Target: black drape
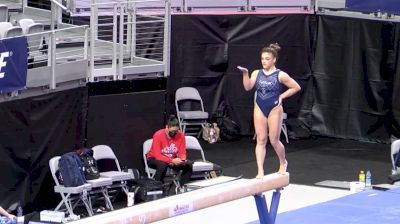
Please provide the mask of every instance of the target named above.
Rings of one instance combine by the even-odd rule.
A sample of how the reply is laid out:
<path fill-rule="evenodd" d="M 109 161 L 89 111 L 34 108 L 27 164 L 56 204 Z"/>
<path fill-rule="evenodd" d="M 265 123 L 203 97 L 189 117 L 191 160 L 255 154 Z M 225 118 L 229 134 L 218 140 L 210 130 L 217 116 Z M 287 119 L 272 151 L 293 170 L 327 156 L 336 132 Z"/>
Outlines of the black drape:
<path fill-rule="evenodd" d="M 288 73 L 300 83 L 303 88 L 302 92 L 284 102 L 284 108 L 291 118 L 297 118 L 301 113 L 302 121 L 309 124 L 311 105 L 311 98 L 307 90 L 311 77 L 311 66 L 312 62 L 310 29 L 310 15 L 175 15 L 172 19 L 171 76 L 168 81 L 168 98 L 167 102 L 168 112 L 174 111 L 174 94 L 176 89 L 182 86 L 193 86 L 198 89 L 205 103 L 205 110 L 212 114 L 222 105 L 226 105 L 229 116 L 240 125 L 242 134 L 253 134 L 252 114 L 254 91 L 246 92 L 242 84 L 242 75 L 236 66 L 241 65 L 253 70 L 261 68 L 260 53 L 261 48 L 270 43 L 278 42 L 283 47 L 277 66 Z"/>
<path fill-rule="evenodd" d="M 205 103 L 205 109 L 212 114 L 224 104 L 230 117 L 239 124 L 244 135 L 253 133 L 252 115 L 254 91 L 247 92 L 243 89 L 241 73 L 235 67 L 239 65 L 247 67 L 251 70 L 261 68 L 259 50 L 268 43 L 277 42 L 283 47 L 276 67 L 287 72 L 301 84 L 302 92 L 284 101 L 284 108 L 288 115 L 288 121 L 291 137 L 305 137 L 310 129 L 314 135 L 320 135 L 363 140 L 388 142 L 391 135 L 400 137 L 400 27 L 397 23 L 325 16 L 303 15 L 242 15 L 176 15 L 172 17 L 171 75 L 166 82 L 163 78 L 157 79 L 95 83 L 85 87 L 7 102 L 0 103 L 0 141 L 2 176 L 0 183 L 0 205 L 6 207 L 16 201 L 20 201 L 29 208 L 38 210 L 51 208 L 57 197 L 48 197 L 49 192 L 53 195 L 53 182 L 50 175 L 48 164 L 49 158 L 72 150 L 75 144 L 87 138 L 88 145 L 105 144 L 112 146 L 123 165 L 142 169 L 142 144 L 156 130 L 163 127 L 165 114 L 174 112 L 174 94 L 177 87 L 192 86 L 198 88 Z"/>
<path fill-rule="evenodd" d="M 392 119 L 392 110 L 394 115 L 398 117 L 398 93 L 392 90 L 398 89 L 398 83 L 394 82 L 399 72 L 395 62 L 398 58 L 398 25 L 388 22 L 344 18 L 324 16 L 319 18 L 318 27 L 318 34 L 315 57 L 315 65 L 313 74 L 315 82 L 314 88 L 315 92 L 314 103 L 312 112 L 313 116 L 313 132 L 317 134 L 345 138 L 379 141 L 385 142 L 389 140 L 390 135 L 393 131 L 392 127 L 398 127 L 398 118 Z"/>
<path fill-rule="evenodd" d="M 122 167 L 137 168 L 144 175 L 144 164 L 142 154 L 142 148 L 144 141 L 152 137 L 153 133 L 159 129 L 164 128 L 165 97 L 165 78 L 156 79 L 125 81 L 120 81 L 113 84 L 101 83 L 94 83 L 90 85 L 89 91 L 90 95 L 89 100 L 89 108 L 87 126 L 87 146 L 92 147 L 96 145 L 107 145 L 111 147 L 116 155 Z"/>
<path fill-rule="evenodd" d="M 75 89 L 18 100 L 2 103 L 0 105 L 0 147 L 1 153 L 0 164 L 1 170 L 0 193 L 1 205 L 5 208 L 15 202 L 20 201 L 27 209 L 40 209 L 40 205 L 44 205 L 49 198 L 49 191 L 52 195 L 54 183 L 44 180 L 51 180 L 48 162 L 52 157 L 72 150 L 75 144 L 83 140 L 85 131 L 84 123 L 86 115 L 87 93 L 87 87 Z"/>

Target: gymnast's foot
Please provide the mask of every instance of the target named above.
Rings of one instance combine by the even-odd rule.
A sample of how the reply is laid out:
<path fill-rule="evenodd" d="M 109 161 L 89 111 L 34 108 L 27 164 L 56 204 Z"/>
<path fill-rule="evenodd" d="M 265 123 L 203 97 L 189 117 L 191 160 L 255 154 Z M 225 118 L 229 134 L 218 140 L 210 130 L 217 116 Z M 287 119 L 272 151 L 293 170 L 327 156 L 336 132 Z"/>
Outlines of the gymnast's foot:
<path fill-rule="evenodd" d="M 256 178 L 257 179 L 263 179 L 264 175 L 264 171 L 263 170 L 259 170 L 257 175 Z"/>
<path fill-rule="evenodd" d="M 280 167 L 278 173 L 281 174 L 285 174 L 287 169 L 288 163 L 286 159 L 285 162 L 285 163 L 280 165 Z"/>

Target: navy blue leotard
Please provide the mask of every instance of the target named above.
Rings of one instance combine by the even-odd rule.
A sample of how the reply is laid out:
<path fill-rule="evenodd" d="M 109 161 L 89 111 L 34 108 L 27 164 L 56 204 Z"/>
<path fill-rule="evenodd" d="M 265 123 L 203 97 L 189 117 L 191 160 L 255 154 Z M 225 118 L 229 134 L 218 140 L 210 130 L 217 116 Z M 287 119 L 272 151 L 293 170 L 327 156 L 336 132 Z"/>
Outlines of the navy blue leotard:
<path fill-rule="evenodd" d="M 279 81 L 278 77 L 280 70 L 278 69 L 269 75 L 265 75 L 265 73 L 260 69 L 256 79 L 256 95 L 255 100 L 257 104 L 265 116 L 267 117 L 272 109 L 279 104 L 279 98 L 281 91 L 281 85 L 282 85 Z"/>

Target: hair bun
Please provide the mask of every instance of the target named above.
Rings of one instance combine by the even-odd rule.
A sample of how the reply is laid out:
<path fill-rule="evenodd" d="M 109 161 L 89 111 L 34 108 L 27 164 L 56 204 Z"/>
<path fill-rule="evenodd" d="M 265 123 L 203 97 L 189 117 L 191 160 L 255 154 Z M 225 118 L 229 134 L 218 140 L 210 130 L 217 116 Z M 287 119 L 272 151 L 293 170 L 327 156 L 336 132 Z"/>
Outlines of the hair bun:
<path fill-rule="evenodd" d="M 268 46 L 273 49 L 278 53 L 279 52 L 281 48 L 278 43 L 272 43 Z"/>
<path fill-rule="evenodd" d="M 173 114 L 169 115 L 169 118 L 167 119 L 171 120 L 176 119 L 176 116 Z"/>

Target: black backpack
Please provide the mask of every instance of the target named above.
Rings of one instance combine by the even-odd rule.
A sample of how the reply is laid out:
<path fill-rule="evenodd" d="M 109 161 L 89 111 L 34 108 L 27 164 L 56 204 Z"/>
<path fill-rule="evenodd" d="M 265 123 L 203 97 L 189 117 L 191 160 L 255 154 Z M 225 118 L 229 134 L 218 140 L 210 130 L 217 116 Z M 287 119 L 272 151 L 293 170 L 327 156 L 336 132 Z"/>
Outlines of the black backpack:
<path fill-rule="evenodd" d="M 78 155 L 74 152 L 70 152 L 62 155 L 59 161 L 59 171 L 61 183 L 62 184 L 66 187 L 74 187 L 82 185 L 86 183 L 86 179 L 84 174 L 82 161 L 81 160 Z"/>
<path fill-rule="evenodd" d="M 163 197 L 165 192 L 164 193 L 163 182 L 152 179 L 134 179 L 132 189 L 135 193 L 135 203 L 146 202 L 155 200 Z"/>
<path fill-rule="evenodd" d="M 220 129 L 220 136 L 221 140 L 227 140 L 225 141 L 235 140 L 239 138 L 240 136 L 240 128 L 238 124 L 227 116 L 222 116 L 224 117 L 217 118 L 217 120 L 216 121 Z"/>
<path fill-rule="evenodd" d="M 98 170 L 96 161 L 93 156 L 93 150 L 91 149 L 85 148 L 80 155 L 80 158 L 83 164 L 84 175 L 85 175 L 86 180 L 91 180 L 99 178 L 100 176 L 99 170 Z"/>
<path fill-rule="evenodd" d="M 211 121 L 217 123 L 218 126 L 220 130 L 220 134 L 219 136 L 221 140 L 226 141 L 236 140 L 236 139 L 240 138 L 240 127 L 236 122 L 231 119 L 228 112 L 228 108 L 224 102 L 222 102 L 218 107 L 218 109 L 212 114 Z"/>

